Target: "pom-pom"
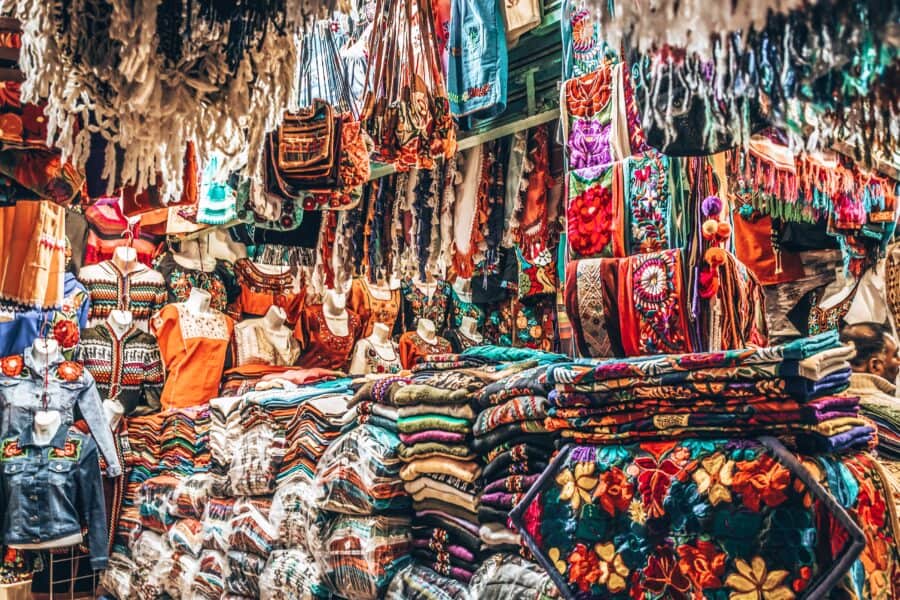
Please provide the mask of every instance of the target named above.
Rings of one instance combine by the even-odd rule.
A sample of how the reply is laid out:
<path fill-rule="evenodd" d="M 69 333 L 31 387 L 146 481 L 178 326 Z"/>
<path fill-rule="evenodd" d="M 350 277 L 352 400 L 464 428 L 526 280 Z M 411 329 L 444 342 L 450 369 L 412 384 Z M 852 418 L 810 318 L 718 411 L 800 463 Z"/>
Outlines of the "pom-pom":
<path fill-rule="evenodd" d="M 721 199 L 716 196 L 708 196 L 703 201 L 701 205 L 701 209 L 704 216 L 710 217 L 719 215 L 723 207 Z"/>
<path fill-rule="evenodd" d="M 712 240 L 716 237 L 718 229 L 718 222 L 713 219 L 707 219 L 702 225 L 701 231 L 704 239 L 708 240 Z"/>
<path fill-rule="evenodd" d="M 712 268 L 716 268 L 724 264 L 726 260 L 726 251 L 718 247 L 708 248 L 705 253 L 704 258 L 708 265 Z"/>
<path fill-rule="evenodd" d="M 727 222 L 718 222 L 717 229 L 717 236 L 722 240 L 727 240 L 731 236 L 732 230 L 731 225 Z"/>

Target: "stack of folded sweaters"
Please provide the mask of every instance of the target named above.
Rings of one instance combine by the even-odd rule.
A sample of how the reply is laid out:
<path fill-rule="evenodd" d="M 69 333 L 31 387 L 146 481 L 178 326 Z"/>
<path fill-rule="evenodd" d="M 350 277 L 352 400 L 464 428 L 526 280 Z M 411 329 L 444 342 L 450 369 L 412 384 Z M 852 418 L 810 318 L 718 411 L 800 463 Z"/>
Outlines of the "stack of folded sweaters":
<path fill-rule="evenodd" d="M 548 405 L 548 390 L 542 379 L 547 367 L 535 367 L 517 372 L 485 386 L 475 397 L 481 410 L 473 427 L 475 448 L 485 463 L 482 474 L 483 488 L 479 498 L 478 513 L 480 528 L 479 533 L 484 551 L 510 550 L 518 552 L 521 548 L 521 538 L 508 524 L 508 512 L 519 502 L 547 465 L 553 451 L 554 437 L 544 426 Z"/>
<path fill-rule="evenodd" d="M 407 491 L 412 497 L 415 514 L 413 521 L 413 555 L 418 562 L 444 575 L 468 583 L 476 567 L 479 549 L 477 510 L 478 483 L 481 471 L 477 458 L 471 448 L 470 437 L 475 414 L 471 404 L 471 394 L 484 385 L 477 375 L 460 370 L 435 370 L 420 370 L 409 381 L 393 383 L 389 392 L 390 402 L 397 407 L 399 436 L 401 441 L 399 453 L 405 464 L 400 473 Z M 462 366 L 456 361 L 425 361 L 428 367 Z"/>
<path fill-rule="evenodd" d="M 800 450 L 808 452 L 833 452 L 869 444 L 875 429 L 859 415 L 859 399 L 837 396 L 849 385 L 851 348 L 841 345 L 835 331 L 773 347 L 705 353 L 651 356 L 565 364 L 549 368 L 546 381 L 555 388 L 549 395 L 551 403 L 545 423 L 547 429 L 560 432 L 561 437 L 581 443 L 600 443 L 692 437 L 742 437 L 760 435 L 791 436 Z"/>

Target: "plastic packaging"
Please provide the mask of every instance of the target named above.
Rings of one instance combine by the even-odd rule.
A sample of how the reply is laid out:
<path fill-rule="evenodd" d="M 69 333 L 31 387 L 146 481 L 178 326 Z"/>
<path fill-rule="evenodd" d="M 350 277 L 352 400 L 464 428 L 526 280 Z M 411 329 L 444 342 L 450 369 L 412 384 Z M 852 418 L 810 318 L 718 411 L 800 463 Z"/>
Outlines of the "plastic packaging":
<path fill-rule="evenodd" d="M 211 476 L 206 473 L 198 473 L 181 480 L 172 493 L 170 500 L 170 512 L 174 517 L 200 519 L 203 515 L 206 503 L 210 495 L 210 490 L 212 483 Z"/>
<path fill-rule="evenodd" d="M 170 545 L 175 552 L 184 553 L 189 555 L 194 558 L 199 558 L 203 549 L 202 525 L 200 521 L 192 518 L 177 520 L 169 529 L 166 535 Z"/>
<path fill-rule="evenodd" d="M 260 600 L 325 600 L 332 597 L 324 584 L 320 568 L 309 554 L 299 548 L 289 550 L 279 550 L 272 553 L 269 558 L 259 580 L 260 594 Z"/>
<path fill-rule="evenodd" d="M 271 495 L 275 490 L 276 478 L 283 462 L 285 450 L 285 435 L 282 429 L 263 417 L 254 417 L 255 424 L 244 423 L 244 431 L 239 438 L 233 454 L 228 474 L 232 496 L 260 496 Z"/>
<path fill-rule="evenodd" d="M 278 539 L 278 531 L 269 520 L 269 513 L 271 506 L 271 500 L 262 498 L 255 499 L 241 499 L 235 503 L 228 540 L 229 544 L 227 550 L 238 550 L 266 557 L 275 549 Z"/>
<path fill-rule="evenodd" d="M 412 503 L 403 486 L 398 474 L 402 465 L 397 453 L 400 441 L 396 434 L 380 427 L 364 424 L 342 435 L 330 445 L 318 464 L 314 486 L 317 491 L 317 503 L 320 509 L 343 514 L 366 515 L 378 513 L 407 511 Z"/>
<path fill-rule="evenodd" d="M 299 481 L 280 486 L 273 497 L 269 520 L 277 531 L 280 545 L 286 548 L 301 548 L 314 555 L 321 544 L 321 532 L 328 519 L 318 508 L 316 503 L 317 493 L 312 484 L 304 481 Z"/>
<path fill-rule="evenodd" d="M 333 591 L 342 597 L 357 600 L 375 600 L 381 597 L 393 576 L 409 559 L 410 543 L 409 520 L 405 518 L 381 516 L 362 517 L 337 515 L 330 524 L 324 535 L 324 552 L 316 557 L 320 562 L 320 567 Z"/>

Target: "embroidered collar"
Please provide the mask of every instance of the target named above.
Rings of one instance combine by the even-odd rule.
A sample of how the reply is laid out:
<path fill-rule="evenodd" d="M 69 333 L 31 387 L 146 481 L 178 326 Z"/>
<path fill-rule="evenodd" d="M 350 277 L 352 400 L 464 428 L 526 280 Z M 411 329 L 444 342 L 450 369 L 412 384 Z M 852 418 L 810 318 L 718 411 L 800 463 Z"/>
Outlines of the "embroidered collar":
<path fill-rule="evenodd" d="M 249 285 L 254 289 L 269 290 L 279 293 L 283 293 L 287 290 L 292 289 L 294 282 L 294 275 L 289 271 L 282 274 L 268 274 L 263 271 L 249 259 L 240 259 L 235 265 L 235 269 L 239 276 Z"/>
<path fill-rule="evenodd" d="M 150 271 L 149 267 L 138 261 L 135 261 L 134 267 L 127 271 L 123 271 L 118 264 L 111 260 L 107 260 L 102 263 L 102 266 L 113 273 L 117 278 L 124 279 L 132 277 L 145 271 Z"/>
<path fill-rule="evenodd" d="M 68 435 L 68 426 L 64 423 L 60 423 L 59 427 L 48 445 L 55 448 L 60 449 L 64 448 Z M 20 434 L 18 440 L 18 444 L 20 448 L 24 448 L 33 446 L 37 446 L 33 438 L 33 427 L 25 427 Z"/>

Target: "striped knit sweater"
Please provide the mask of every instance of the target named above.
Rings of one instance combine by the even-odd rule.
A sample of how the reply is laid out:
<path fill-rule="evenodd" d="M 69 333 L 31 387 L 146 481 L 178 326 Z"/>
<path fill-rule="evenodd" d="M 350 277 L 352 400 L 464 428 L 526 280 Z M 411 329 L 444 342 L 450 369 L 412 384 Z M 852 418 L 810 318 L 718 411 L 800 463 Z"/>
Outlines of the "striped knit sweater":
<path fill-rule="evenodd" d="M 148 331 L 150 317 L 166 304 L 167 294 L 164 279 L 160 273 L 140 264 L 132 272 L 124 273 L 111 261 L 105 261 L 99 264 L 84 266 L 79 273 L 79 279 L 85 286 L 90 296 L 91 304 L 89 323 L 92 327 L 104 322 L 112 310 L 128 310 L 132 312 L 134 321 L 141 330 Z"/>
<path fill-rule="evenodd" d="M 145 414 L 159 409 L 161 392 L 164 382 L 164 370 L 156 338 L 134 326 L 119 339 L 106 322 L 83 330 L 79 350 L 79 359 L 93 376 L 100 395 L 105 399 L 117 399 L 122 403 L 126 415 Z"/>

